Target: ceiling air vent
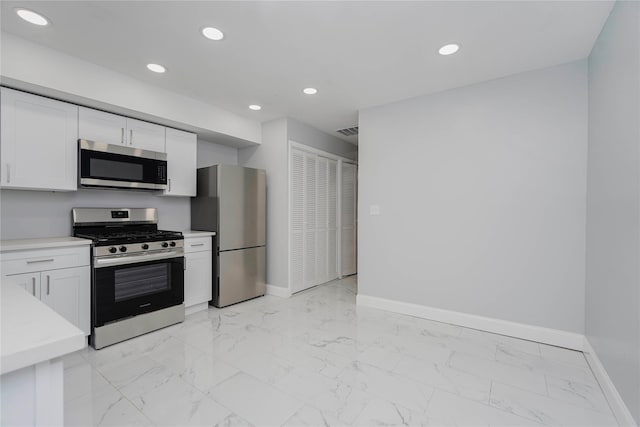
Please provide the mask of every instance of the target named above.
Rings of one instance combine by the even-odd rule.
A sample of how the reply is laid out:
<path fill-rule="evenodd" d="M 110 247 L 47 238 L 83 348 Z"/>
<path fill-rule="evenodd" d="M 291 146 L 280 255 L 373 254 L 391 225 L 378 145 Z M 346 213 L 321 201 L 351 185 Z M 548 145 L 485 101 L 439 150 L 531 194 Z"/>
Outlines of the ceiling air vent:
<path fill-rule="evenodd" d="M 354 127 L 346 128 L 338 130 L 336 131 L 339 133 L 345 136 L 351 136 L 358 135 L 358 129 L 360 129 L 356 126 Z"/>

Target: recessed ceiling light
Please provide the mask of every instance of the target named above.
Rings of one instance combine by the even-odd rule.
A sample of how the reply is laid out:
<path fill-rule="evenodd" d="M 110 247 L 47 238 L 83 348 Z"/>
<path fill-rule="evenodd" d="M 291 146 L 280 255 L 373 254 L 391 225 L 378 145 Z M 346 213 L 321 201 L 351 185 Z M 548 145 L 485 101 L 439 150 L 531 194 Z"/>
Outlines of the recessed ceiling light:
<path fill-rule="evenodd" d="M 45 26 L 48 24 L 48 20 L 43 16 L 37 13 L 27 9 L 16 9 L 17 15 L 24 20 L 32 24 L 40 26 Z"/>
<path fill-rule="evenodd" d="M 254 104 L 250 105 L 249 104 L 249 109 L 256 111 L 262 110 L 260 109 L 263 108 L 259 105 Z"/>
<path fill-rule="evenodd" d="M 149 63 L 151 64 L 147 64 L 147 68 L 151 71 L 158 73 L 163 73 L 167 70 L 166 69 L 164 66 L 157 64 Z"/>
<path fill-rule="evenodd" d="M 457 52 L 459 50 L 460 46 L 457 44 L 449 44 L 442 46 L 438 51 L 439 54 L 444 56 L 453 54 Z"/>
<path fill-rule="evenodd" d="M 303 93 L 307 94 L 308 95 L 312 95 L 317 94 L 318 90 L 316 88 L 308 87 L 303 89 Z"/>
<path fill-rule="evenodd" d="M 203 36 L 209 39 L 213 40 L 218 41 L 223 39 L 224 35 L 222 31 L 216 28 L 212 27 L 207 27 L 203 29 L 202 28 L 202 32 Z"/>

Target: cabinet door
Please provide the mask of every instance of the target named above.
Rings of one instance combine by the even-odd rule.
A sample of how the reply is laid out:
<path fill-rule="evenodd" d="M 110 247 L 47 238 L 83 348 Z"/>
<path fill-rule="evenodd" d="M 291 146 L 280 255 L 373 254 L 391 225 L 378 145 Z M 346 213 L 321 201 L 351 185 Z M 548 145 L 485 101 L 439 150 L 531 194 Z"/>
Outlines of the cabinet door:
<path fill-rule="evenodd" d="M 197 145 L 197 135 L 192 133 L 166 128 L 166 136 L 165 151 L 167 155 L 168 170 L 167 175 L 168 179 L 167 188 L 164 192 L 164 195 L 175 196 L 184 196 L 195 197 L 196 193 Z"/>
<path fill-rule="evenodd" d="M 17 274 L 18 275 L 4 276 L 2 278 L 2 286 L 10 284 L 16 285 L 21 287 L 33 295 L 37 298 L 40 298 L 40 272 L 35 273 Z"/>
<path fill-rule="evenodd" d="M 5 88 L 2 88 L 1 97 L 0 130 L 2 169 L 0 185 L 5 188 L 72 191 L 77 190 L 77 166 L 78 106 Z"/>
<path fill-rule="evenodd" d="M 90 332 L 90 267 L 78 267 L 58 270 L 43 271 L 40 275 L 41 279 L 40 294 L 41 300 L 59 314 L 80 329 L 84 331 L 87 336 Z"/>
<path fill-rule="evenodd" d="M 101 111 L 83 107 L 79 107 L 79 138 L 99 142 L 122 145 L 127 144 L 127 131 L 126 133 L 127 120 L 125 117 Z"/>
<path fill-rule="evenodd" d="M 151 123 L 129 118 L 127 118 L 128 140 L 128 145 L 131 147 L 158 152 L 165 152 L 165 127 Z"/>
<path fill-rule="evenodd" d="M 185 286 L 184 293 L 184 298 L 185 308 L 193 305 L 210 301 L 212 298 L 212 251 L 204 251 L 185 254 L 186 267 L 184 281 Z"/>

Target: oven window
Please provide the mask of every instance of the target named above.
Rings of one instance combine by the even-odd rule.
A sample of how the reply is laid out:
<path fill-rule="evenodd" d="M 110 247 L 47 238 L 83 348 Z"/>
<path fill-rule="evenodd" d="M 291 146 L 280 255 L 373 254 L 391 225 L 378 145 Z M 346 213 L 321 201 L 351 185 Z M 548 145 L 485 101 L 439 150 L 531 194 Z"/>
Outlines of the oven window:
<path fill-rule="evenodd" d="M 119 179 L 131 181 L 143 181 L 143 164 L 110 160 L 92 157 L 90 160 L 90 176 L 113 179 Z"/>
<path fill-rule="evenodd" d="M 115 290 L 115 301 L 117 302 L 169 290 L 171 281 L 171 271 L 169 263 L 162 263 L 135 267 L 119 268 L 114 272 Z"/>

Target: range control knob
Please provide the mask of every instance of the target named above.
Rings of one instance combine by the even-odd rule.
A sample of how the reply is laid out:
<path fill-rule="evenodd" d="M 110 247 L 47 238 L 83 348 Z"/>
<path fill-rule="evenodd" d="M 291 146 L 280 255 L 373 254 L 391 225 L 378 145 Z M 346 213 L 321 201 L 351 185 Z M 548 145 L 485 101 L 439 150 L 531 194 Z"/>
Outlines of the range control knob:
<path fill-rule="evenodd" d="M 145 250 L 149 249 L 149 245 L 148 244 L 144 244 L 141 246 L 143 250 Z"/>
<path fill-rule="evenodd" d="M 173 240 L 170 244 L 171 247 L 175 247 L 176 246 L 176 242 L 173 242 Z"/>
<path fill-rule="evenodd" d="M 110 247 L 109 250 L 110 253 L 115 253 L 117 252 L 117 248 L 115 247 Z"/>
<path fill-rule="evenodd" d="M 161 246 L 164 248 L 168 247 L 170 245 L 166 242 L 163 242 Z"/>
<path fill-rule="evenodd" d="M 120 249 L 121 252 L 125 252 L 127 251 L 127 247 L 125 246 L 121 246 Z"/>

